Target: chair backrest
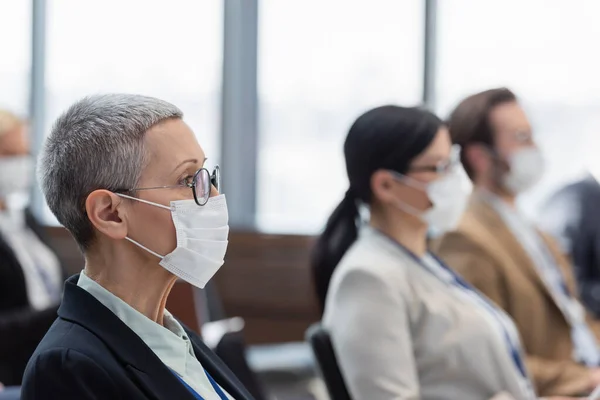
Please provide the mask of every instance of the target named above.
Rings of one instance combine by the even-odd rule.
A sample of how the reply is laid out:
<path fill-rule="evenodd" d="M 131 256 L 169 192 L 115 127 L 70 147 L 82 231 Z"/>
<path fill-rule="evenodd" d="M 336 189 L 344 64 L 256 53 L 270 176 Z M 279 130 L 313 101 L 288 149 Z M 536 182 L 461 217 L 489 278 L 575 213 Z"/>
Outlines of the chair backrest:
<path fill-rule="evenodd" d="M 216 354 L 230 369 L 253 397 L 256 400 L 264 400 L 268 399 L 266 391 L 255 372 L 250 369 L 246 357 L 246 347 L 242 332 L 227 332 L 221 339 L 214 350 Z"/>
<path fill-rule="evenodd" d="M 331 341 L 329 333 L 319 322 L 311 326 L 306 333 L 306 340 L 310 343 L 317 362 L 318 367 L 326 385 L 331 400 L 351 400 L 349 393 L 338 365 L 334 350 Z"/>

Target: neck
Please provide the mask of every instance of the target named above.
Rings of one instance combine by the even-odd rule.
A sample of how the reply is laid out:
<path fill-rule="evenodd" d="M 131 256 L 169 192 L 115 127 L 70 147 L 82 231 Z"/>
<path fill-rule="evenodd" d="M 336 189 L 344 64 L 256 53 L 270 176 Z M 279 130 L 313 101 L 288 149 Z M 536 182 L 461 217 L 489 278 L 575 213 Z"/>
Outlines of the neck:
<path fill-rule="evenodd" d="M 498 190 L 492 190 L 491 192 L 495 195 L 503 202 L 508 205 L 512 208 L 516 208 L 516 196 L 509 194 L 504 190 L 496 189 Z"/>
<path fill-rule="evenodd" d="M 483 190 L 493 194 L 503 202 L 512 208 L 516 208 L 516 196 L 505 189 L 504 190 L 500 184 L 496 184 L 491 180 L 480 179 L 473 183 L 476 189 Z"/>
<path fill-rule="evenodd" d="M 92 255 L 86 255 L 85 273 L 92 279 L 136 310 L 157 323 L 163 326 L 163 318 L 168 296 L 177 278 L 158 265 L 155 260 L 150 260 L 136 257 L 124 252 L 118 252 L 113 250 L 107 252 L 97 251 Z M 109 254 L 104 257 L 100 254 Z"/>
<path fill-rule="evenodd" d="M 425 255 L 427 248 L 427 225 L 416 217 L 396 210 L 386 212 L 382 210 L 371 212 L 370 225 L 388 236 L 419 257 Z"/>

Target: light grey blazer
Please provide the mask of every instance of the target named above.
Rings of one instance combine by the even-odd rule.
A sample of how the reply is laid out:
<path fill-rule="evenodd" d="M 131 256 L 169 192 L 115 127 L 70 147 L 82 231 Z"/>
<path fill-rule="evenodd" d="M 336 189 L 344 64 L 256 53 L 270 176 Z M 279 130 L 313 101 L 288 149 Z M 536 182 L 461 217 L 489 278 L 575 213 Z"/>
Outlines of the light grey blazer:
<path fill-rule="evenodd" d="M 335 352 L 351 396 L 355 400 L 421 399 L 426 400 L 483 400 L 495 398 L 535 399 L 534 393 L 515 365 L 502 332 L 489 318 L 481 308 L 463 298 L 458 290 L 439 279 L 389 239 L 370 227 L 363 227 L 359 236 L 335 270 L 329 287 L 323 320 L 324 326 L 330 331 Z"/>

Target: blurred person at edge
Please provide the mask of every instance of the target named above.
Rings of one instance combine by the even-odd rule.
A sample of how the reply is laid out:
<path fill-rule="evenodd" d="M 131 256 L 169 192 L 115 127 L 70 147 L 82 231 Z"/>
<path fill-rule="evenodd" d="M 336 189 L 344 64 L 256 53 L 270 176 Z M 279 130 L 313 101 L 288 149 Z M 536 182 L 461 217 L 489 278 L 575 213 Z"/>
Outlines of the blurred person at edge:
<path fill-rule="evenodd" d="M 350 184 L 345 196 L 330 218 L 314 249 L 312 264 L 319 299 L 324 306 L 323 325 L 330 333 L 337 360 L 351 396 L 354 400 L 385 400 L 408 399 L 436 400 L 533 399 L 537 398 L 524 363 L 518 333 L 509 316 L 482 296 L 427 250 L 427 231 L 431 225 L 442 231 L 454 228 L 467 204 L 472 186 L 460 162 L 460 148 L 452 145 L 447 128 L 437 116 L 420 108 L 385 106 L 365 112 L 351 127 L 344 144 L 345 161 Z M 368 219 L 361 213 L 361 207 L 369 207 Z"/>
<path fill-rule="evenodd" d="M 581 179 L 569 183 L 552 194 L 542 207 L 538 224 L 541 229 L 552 235 L 560 244 L 562 252 L 572 260 L 582 301 L 596 319 L 600 319 L 600 214 L 598 206 L 600 202 L 600 172 L 598 156 L 594 155 L 588 166 L 588 172 Z"/>
<path fill-rule="evenodd" d="M 516 96 L 505 87 L 475 94 L 462 101 L 450 115 L 449 128 L 453 143 L 462 146 L 462 162 L 475 187 L 469 206 L 456 230 L 448 233 L 434 246 L 435 251 L 469 282 L 510 315 L 516 324 L 523 342 L 527 365 L 539 395 L 576 395 L 587 394 L 600 384 L 600 353 L 597 340 L 600 326 L 590 318 L 579 300 L 572 267 L 553 240 L 539 230 L 517 210 L 516 197 L 537 183 L 543 174 L 544 160 L 534 140 L 530 123 Z"/>
<path fill-rule="evenodd" d="M 202 289 L 223 264 L 228 242 L 228 213 L 225 196 L 219 193 L 219 170 L 217 166 L 208 171 L 205 153 L 177 106 L 152 97 L 124 94 L 105 94 L 85 98 L 75 103 L 58 118 L 43 147 L 38 165 L 38 177 L 48 205 L 58 220 L 71 232 L 84 254 L 85 263 L 83 271 L 67 280 L 58 318 L 41 342 L 28 364 L 23 379 L 22 400 L 84 399 L 107 400 L 119 399 L 190 400 L 252 400 L 251 396 L 237 378 L 194 332 L 184 326 L 164 308 L 173 285 L 180 278 Z"/>
<path fill-rule="evenodd" d="M 20 385 L 26 364 L 40 341 L 55 319 L 64 277 L 58 260 L 53 252 L 45 243 L 43 229 L 35 220 L 29 210 L 29 198 L 34 176 L 34 164 L 30 154 L 30 145 L 26 123 L 11 112 L 0 109 L 0 381 L 5 385 Z"/>

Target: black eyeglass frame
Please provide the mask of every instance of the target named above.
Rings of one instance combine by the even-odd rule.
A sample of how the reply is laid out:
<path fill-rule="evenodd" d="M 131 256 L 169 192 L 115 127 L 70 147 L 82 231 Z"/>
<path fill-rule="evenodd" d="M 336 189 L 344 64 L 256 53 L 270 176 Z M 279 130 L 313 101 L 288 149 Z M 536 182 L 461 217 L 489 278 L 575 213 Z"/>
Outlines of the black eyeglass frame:
<path fill-rule="evenodd" d="M 194 199 L 197 205 L 202 206 L 206 205 L 210 197 L 211 189 L 211 185 L 215 187 L 216 190 L 220 192 L 221 180 L 220 167 L 216 165 L 212 173 L 206 168 L 201 168 L 194 173 L 192 181 L 188 183 L 175 185 L 169 185 L 153 187 L 122 189 L 116 190 L 116 192 L 133 192 L 147 190 L 165 189 L 172 188 L 188 187 L 192 189 Z M 198 177 L 202 173 L 206 173 L 209 182 L 205 197 L 201 198 L 198 197 L 196 188 L 196 184 Z"/>

